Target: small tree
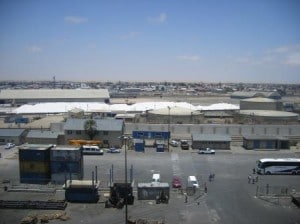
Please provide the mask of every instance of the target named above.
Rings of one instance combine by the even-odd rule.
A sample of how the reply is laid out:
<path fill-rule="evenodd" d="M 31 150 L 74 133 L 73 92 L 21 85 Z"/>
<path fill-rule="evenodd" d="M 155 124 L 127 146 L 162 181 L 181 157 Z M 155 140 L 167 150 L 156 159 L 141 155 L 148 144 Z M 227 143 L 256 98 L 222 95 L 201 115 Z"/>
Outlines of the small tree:
<path fill-rule="evenodd" d="M 90 140 L 94 140 L 93 139 L 97 133 L 97 125 L 95 120 L 91 119 L 90 119 L 86 121 L 84 125 L 85 133 L 89 136 Z"/>

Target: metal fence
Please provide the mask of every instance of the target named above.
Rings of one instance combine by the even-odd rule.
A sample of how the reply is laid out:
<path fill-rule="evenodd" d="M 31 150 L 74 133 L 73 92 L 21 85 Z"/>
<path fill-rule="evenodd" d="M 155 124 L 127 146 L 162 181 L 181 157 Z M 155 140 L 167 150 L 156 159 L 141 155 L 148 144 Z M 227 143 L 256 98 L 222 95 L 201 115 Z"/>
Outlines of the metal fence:
<path fill-rule="evenodd" d="M 256 195 L 257 197 L 262 196 L 268 196 L 279 197 L 290 196 L 298 192 L 300 192 L 300 188 L 299 186 L 295 187 L 297 186 L 276 186 L 267 184 L 265 185 L 257 185 L 256 191 Z"/>

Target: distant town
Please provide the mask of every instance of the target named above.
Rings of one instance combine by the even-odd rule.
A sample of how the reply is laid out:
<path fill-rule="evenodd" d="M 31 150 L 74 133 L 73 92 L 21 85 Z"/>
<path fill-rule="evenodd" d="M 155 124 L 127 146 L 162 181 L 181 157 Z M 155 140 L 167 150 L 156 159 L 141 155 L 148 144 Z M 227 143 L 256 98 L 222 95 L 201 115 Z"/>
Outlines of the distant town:
<path fill-rule="evenodd" d="M 300 84 L 288 84 L 244 83 L 222 83 L 186 82 L 167 82 L 169 81 L 161 82 L 130 82 L 124 81 L 112 82 L 108 81 L 104 82 L 84 82 L 62 81 L 55 80 L 54 76 L 52 81 L 0 81 L 0 89 L 79 89 L 108 89 L 111 98 L 126 97 L 153 96 L 183 96 L 181 95 L 196 96 L 223 95 L 230 94 L 236 91 L 244 91 L 248 92 L 252 91 L 271 92 L 277 91 L 281 96 L 300 96 Z"/>

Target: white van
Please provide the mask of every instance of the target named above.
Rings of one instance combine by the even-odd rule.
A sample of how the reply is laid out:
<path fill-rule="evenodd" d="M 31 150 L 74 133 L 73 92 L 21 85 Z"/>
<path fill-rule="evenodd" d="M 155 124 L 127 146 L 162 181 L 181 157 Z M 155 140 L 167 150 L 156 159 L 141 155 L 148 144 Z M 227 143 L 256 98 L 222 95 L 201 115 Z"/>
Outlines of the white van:
<path fill-rule="evenodd" d="M 155 174 L 152 175 L 152 183 L 159 183 L 160 181 L 160 174 L 155 173 Z"/>
<path fill-rule="evenodd" d="M 97 146 L 87 145 L 83 145 L 82 148 L 83 154 L 86 155 L 103 155 L 103 150 L 101 149 Z"/>
<path fill-rule="evenodd" d="M 189 176 L 188 179 L 188 186 L 190 187 L 194 187 L 199 188 L 199 184 L 196 177 L 194 176 Z"/>

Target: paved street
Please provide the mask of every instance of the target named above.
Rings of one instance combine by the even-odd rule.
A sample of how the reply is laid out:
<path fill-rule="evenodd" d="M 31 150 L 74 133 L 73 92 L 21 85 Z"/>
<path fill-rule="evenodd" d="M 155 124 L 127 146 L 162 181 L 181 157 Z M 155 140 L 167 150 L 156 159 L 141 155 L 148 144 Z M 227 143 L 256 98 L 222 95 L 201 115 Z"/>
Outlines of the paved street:
<path fill-rule="evenodd" d="M 134 205 L 128 207 L 129 215 L 132 219 L 141 218 L 164 220 L 168 223 L 231 223 L 294 223 L 300 223 L 300 210 L 288 200 L 261 199 L 256 197 L 257 186 L 263 188 L 268 184 L 275 187 L 287 187 L 300 190 L 300 176 L 281 175 L 265 176 L 259 176 L 258 183 L 249 184 L 247 178 L 251 173 L 257 159 L 264 157 L 294 157 L 300 154 L 290 151 L 256 152 L 243 150 L 217 151 L 216 155 L 199 155 L 192 150 L 184 151 L 179 148 L 172 148 L 172 152 L 158 153 L 153 149 L 147 149 L 145 153 L 141 153 L 133 151 L 128 151 L 128 170 L 133 164 L 133 169 L 136 193 L 137 182 L 149 182 L 153 173 L 158 171 L 161 175 L 161 181 L 171 183 L 173 175 L 180 176 L 185 187 L 188 175 L 196 175 L 200 184 L 200 189 L 193 195 L 188 197 L 187 204 L 181 191 L 171 190 L 169 204 L 157 204 L 153 201 L 135 201 Z M 105 209 L 103 203 L 105 199 L 102 191 L 100 201 L 96 204 L 83 204 L 69 203 L 66 210 L 71 219 L 64 223 L 124 223 L 124 209 Z M 114 164 L 114 180 L 124 181 L 124 151 L 119 154 L 110 154 L 106 153 L 102 156 L 85 156 L 84 160 L 85 166 L 85 179 L 91 178 L 91 173 L 98 165 L 98 177 L 101 181 L 101 188 L 106 188 L 109 180 L 109 170 Z M 16 184 L 18 177 L 18 167 L 17 158 L 14 153 L 16 149 L 4 152 L 0 162 L 1 171 L 0 180 L 11 178 Z M 0 191 L 0 199 L 45 199 L 64 199 L 64 193 L 59 186 L 56 194 L 47 194 L 23 192 L 8 192 Z M 0 213 L 1 219 L 0 223 L 17 223 L 26 215 L 36 213 L 40 214 L 50 213 L 54 211 L 10 210 L 1 209 Z M 210 182 L 208 178 L 210 173 L 215 173 L 215 180 Z M 205 194 L 203 190 L 205 182 L 209 191 Z M 51 221 L 51 223 L 63 223 L 61 221 Z"/>

